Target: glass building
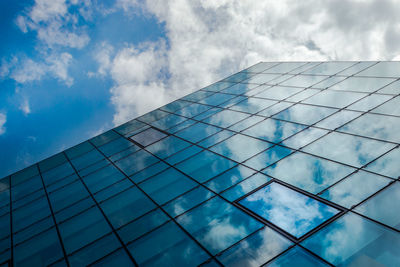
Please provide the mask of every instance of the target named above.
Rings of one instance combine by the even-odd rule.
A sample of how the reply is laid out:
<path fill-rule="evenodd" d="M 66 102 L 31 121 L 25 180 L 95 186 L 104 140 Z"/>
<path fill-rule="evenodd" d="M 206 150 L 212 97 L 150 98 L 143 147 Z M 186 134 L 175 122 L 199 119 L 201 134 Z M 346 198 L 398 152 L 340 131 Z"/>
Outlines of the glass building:
<path fill-rule="evenodd" d="M 0 265 L 31 266 L 198 266 L 333 266 L 400 266 L 400 180 L 400 62 L 262 62 L 113 129 L 0 180 Z"/>

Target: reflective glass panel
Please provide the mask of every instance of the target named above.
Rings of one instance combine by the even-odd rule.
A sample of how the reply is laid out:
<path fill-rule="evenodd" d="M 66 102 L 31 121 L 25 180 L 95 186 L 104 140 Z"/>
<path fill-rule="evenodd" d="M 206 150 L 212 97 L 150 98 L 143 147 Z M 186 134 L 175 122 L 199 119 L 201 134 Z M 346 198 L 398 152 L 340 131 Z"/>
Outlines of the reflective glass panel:
<path fill-rule="evenodd" d="M 263 171 L 264 173 L 312 193 L 316 194 L 354 171 L 355 169 L 349 167 L 316 157 L 298 152 L 296 152 L 273 165 Z"/>
<path fill-rule="evenodd" d="M 302 88 L 288 87 L 278 86 L 274 86 L 260 93 L 255 95 L 255 97 L 259 97 L 264 98 L 276 100 L 282 100 L 287 98 L 303 90 Z"/>
<path fill-rule="evenodd" d="M 323 63 L 311 69 L 304 72 L 302 73 L 305 74 L 312 74 L 316 75 L 317 74 L 328 75 L 332 75 L 337 73 L 355 64 L 355 62 L 323 62 Z"/>
<path fill-rule="evenodd" d="M 256 113 L 278 102 L 276 101 L 251 97 L 231 107 L 230 108 L 230 109 L 244 112 L 252 113 Z"/>
<path fill-rule="evenodd" d="M 299 149 L 307 145 L 313 141 L 328 133 L 328 131 L 316 128 L 310 127 L 283 141 L 282 144 L 291 148 L 298 149 Z"/>
<path fill-rule="evenodd" d="M 208 201 L 200 206 L 177 218 L 178 223 L 180 224 L 191 234 L 207 249 L 214 255 L 222 250 L 227 248 L 258 229 L 262 227 L 262 224 L 243 212 L 237 208 L 217 197 Z"/>
<path fill-rule="evenodd" d="M 293 122 L 305 124 L 309 125 L 313 124 L 337 111 L 336 109 L 307 105 L 297 104 L 273 116 L 276 118 Z"/>
<path fill-rule="evenodd" d="M 268 227 L 264 227 L 264 228 L 251 235 L 234 246 L 223 253 L 217 258 L 226 266 L 259 266 L 265 263 L 286 249 L 292 244 L 289 240 L 285 238 Z"/>
<path fill-rule="evenodd" d="M 303 87 L 303 88 L 312 86 L 313 85 L 318 83 L 327 78 L 326 76 L 321 76 L 301 75 L 297 75 L 292 78 L 285 81 L 280 84 L 281 85 L 288 86 L 292 86 Z"/>
<path fill-rule="evenodd" d="M 395 146 L 392 144 L 383 142 L 360 137 L 332 132 L 313 143 L 303 148 L 304 151 L 320 156 L 331 159 L 351 165 L 358 167 L 362 166 L 373 160 Z"/>
<path fill-rule="evenodd" d="M 376 91 L 386 85 L 394 81 L 394 79 L 380 78 L 353 77 L 349 77 L 349 78 L 331 87 L 330 89 L 335 90 L 345 90 L 349 91 L 366 92 L 371 92 Z"/>
<path fill-rule="evenodd" d="M 366 216 L 390 226 L 400 230 L 400 210 L 398 204 L 400 200 L 400 182 L 396 182 L 391 185 L 359 206 L 355 208 L 356 211 Z"/>
<path fill-rule="evenodd" d="M 379 62 L 379 63 L 357 74 L 357 76 L 364 76 L 383 77 L 400 77 L 400 62 Z"/>
<path fill-rule="evenodd" d="M 131 139 L 143 146 L 146 146 L 155 142 L 165 137 L 167 135 L 153 128 L 150 128 L 146 130 L 135 135 L 130 137 L 130 139 Z"/>
<path fill-rule="evenodd" d="M 298 266 L 321 267 L 325 267 L 329 266 L 328 264 L 314 256 L 310 253 L 303 249 L 297 246 L 296 246 L 283 254 L 276 259 L 271 262 L 267 266 L 271 267 L 275 267 Z"/>
<path fill-rule="evenodd" d="M 232 159 L 236 161 L 241 162 L 266 149 L 270 147 L 271 144 L 263 141 L 239 134 L 237 134 L 214 146 L 209 149 L 219 154 Z"/>
<path fill-rule="evenodd" d="M 187 147 L 191 144 L 187 142 L 174 136 L 168 136 L 168 137 L 157 142 L 147 147 L 147 150 L 156 156 L 163 159 L 177 152 L 182 150 Z"/>
<path fill-rule="evenodd" d="M 218 193 L 236 184 L 246 178 L 255 173 L 255 171 L 246 167 L 241 165 L 238 165 L 233 168 L 220 175 L 206 183 L 205 185 L 212 190 Z"/>
<path fill-rule="evenodd" d="M 400 116 L 400 97 L 396 97 L 391 100 L 372 110 L 372 112 L 374 112 L 382 114 L 386 114 L 391 115 Z"/>
<path fill-rule="evenodd" d="M 333 130 L 343 125 L 348 122 L 361 115 L 363 113 L 358 112 L 343 110 L 340 111 L 332 115 L 317 123 L 315 126 Z"/>
<path fill-rule="evenodd" d="M 358 100 L 367 95 L 367 94 L 363 93 L 349 92 L 339 92 L 331 90 L 325 90 L 321 92 L 317 94 L 316 94 L 304 101 L 304 103 L 319 105 L 321 105 L 331 107 L 342 108 Z"/>
<path fill-rule="evenodd" d="M 195 124 L 176 133 L 176 135 L 180 137 L 195 143 L 217 132 L 221 131 L 221 129 L 211 125 L 199 122 Z"/>
<path fill-rule="evenodd" d="M 343 206 L 349 208 L 357 204 L 362 201 L 388 184 L 391 180 L 382 176 L 375 175 L 367 172 L 360 171 L 346 178 L 342 181 L 327 190 L 323 192 L 320 196 L 326 199 Z"/>
<path fill-rule="evenodd" d="M 366 168 L 368 170 L 397 179 L 400 175 L 400 166 L 399 162 L 400 156 L 400 149 L 398 148 L 397 148 L 393 150 L 384 155 L 378 159 L 369 164 Z"/>
<path fill-rule="evenodd" d="M 350 109 L 358 111 L 362 111 L 364 112 L 374 108 L 377 106 L 390 99 L 393 96 L 385 95 L 372 94 L 372 95 L 366 97 L 347 107 L 347 109 Z"/>
<path fill-rule="evenodd" d="M 248 117 L 249 115 L 239 112 L 228 110 L 224 110 L 211 116 L 204 120 L 204 122 L 225 128 L 230 126 L 235 123 L 244 119 Z"/>
<path fill-rule="evenodd" d="M 400 234 L 354 214 L 348 213 L 327 226 L 302 242 L 302 245 L 309 249 L 329 262 L 335 265 L 348 266 L 397 266 L 400 262 L 400 255 L 392 248 L 400 246 Z"/>
<path fill-rule="evenodd" d="M 348 76 L 356 74 L 356 73 L 361 71 L 365 69 L 370 66 L 374 65 L 377 62 L 360 62 L 348 68 L 343 71 L 339 72 L 338 75 L 344 75 Z"/>
<path fill-rule="evenodd" d="M 272 183 L 239 201 L 241 205 L 254 212 L 297 238 L 302 236 L 339 212 L 338 210 L 326 205 L 319 201 L 302 194 L 277 183 Z"/>
<path fill-rule="evenodd" d="M 255 156 L 248 160 L 243 163 L 244 164 L 254 169 L 259 170 L 260 170 L 268 166 L 285 157 L 294 151 L 291 151 L 293 150 L 280 146 L 273 146 L 273 147 Z"/>

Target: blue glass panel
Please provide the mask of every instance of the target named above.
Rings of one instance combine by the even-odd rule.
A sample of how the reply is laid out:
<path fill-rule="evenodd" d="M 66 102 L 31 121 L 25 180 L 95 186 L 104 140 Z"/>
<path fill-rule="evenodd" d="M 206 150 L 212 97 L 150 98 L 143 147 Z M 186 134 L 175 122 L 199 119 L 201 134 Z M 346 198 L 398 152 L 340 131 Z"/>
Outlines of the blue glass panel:
<path fill-rule="evenodd" d="M 209 86 L 203 88 L 202 90 L 213 91 L 215 92 L 220 91 L 224 89 L 233 85 L 235 83 L 227 82 L 217 82 Z"/>
<path fill-rule="evenodd" d="M 55 228 L 52 228 L 19 245 L 14 248 L 14 258 L 16 266 L 46 266 L 50 264 L 63 257 L 63 253 L 60 244 Z"/>
<path fill-rule="evenodd" d="M 263 121 L 256 125 L 251 127 L 243 132 L 243 133 L 265 140 L 272 142 L 279 142 L 296 133 L 307 127 L 302 125 L 273 119 L 268 119 Z"/>
<path fill-rule="evenodd" d="M 396 179 L 396 178 L 400 177 L 400 167 L 399 163 L 400 155 L 400 150 L 398 147 L 393 150 L 369 164 L 365 169 L 384 175 L 391 177 Z"/>
<path fill-rule="evenodd" d="M 101 153 L 96 150 L 93 150 L 89 152 L 78 157 L 71 159 L 71 161 L 74 167 L 78 170 L 80 170 L 89 166 L 103 159 L 104 159 L 104 157 Z"/>
<path fill-rule="evenodd" d="M 220 175 L 206 183 L 205 185 L 212 190 L 218 193 L 236 184 L 246 178 L 255 173 L 255 171 L 241 165 L 237 165 L 237 166 Z"/>
<path fill-rule="evenodd" d="M 305 89 L 294 95 L 293 95 L 286 99 L 286 101 L 297 102 L 299 102 L 310 97 L 311 96 L 316 94 L 320 92 L 320 90 L 319 89 L 315 89 L 309 88 L 311 89 Z"/>
<path fill-rule="evenodd" d="M 195 145 L 193 145 L 189 147 L 169 157 L 165 159 L 165 161 L 172 165 L 173 165 L 180 162 L 193 155 L 196 154 L 202 150 L 203 149 Z"/>
<path fill-rule="evenodd" d="M 143 181 L 154 175 L 159 173 L 163 171 L 170 166 L 168 166 L 168 165 L 160 161 L 160 162 L 157 163 L 152 165 L 141 171 L 133 175 L 131 178 L 135 183 L 138 183 Z"/>
<path fill-rule="evenodd" d="M 255 95 L 257 97 L 265 98 L 269 99 L 278 100 L 282 100 L 287 98 L 303 90 L 303 88 L 288 87 L 278 86 L 274 86 L 260 93 Z"/>
<path fill-rule="evenodd" d="M 235 134 L 235 132 L 224 130 L 223 130 L 209 137 L 198 143 L 198 145 L 202 146 L 203 147 L 208 148 L 226 139 Z"/>
<path fill-rule="evenodd" d="M 194 101 L 198 101 L 204 98 L 213 94 L 214 94 L 213 92 L 205 91 L 197 91 L 195 92 L 185 96 L 182 98 L 180 99 L 185 100 Z"/>
<path fill-rule="evenodd" d="M 165 117 L 155 122 L 153 122 L 150 124 L 162 130 L 165 130 L 170 128 L 186 120 L 187 120 L 187 118 L 175 115 L 176 114 L 170 114 Z"/>
<path fill-rule="evenodd" d="M 137 146 L 131 146 L 131 147 L 120 152 L 109 157 L 110 160 L 114 162 L 119 160 L 135 152 L 136 152 L 141 149 Z"/>
<path fill-rule="evenodd" d="M 98 240 L 68 257 L 69 261 L 72 266 L 87 266 L 115 250 L 119 248 L 121 245 L 117 238 L 116 238 L 114 234 L 110 234 Z"/>
<path fill-rule="evenodd" d="M 64 154 L 65 153 L 59 153 L 46 159 L 38 163 L 41 172 L 44 172 L 53 168 L 61 164 L 66 162 L 67 160 Z"/>
<path fill-rule="evenodd" d="M 12 209 L 15 210 L 28 204 L 40 198 L 45 196 L 45 193 L 43 189 L 38 190 L 18 200 L 14 201 L 12 205 Z"/>
<path fill-rule="evenodd" d="M 165 137 L 167 135 L 153 128 L 149 128 L 137 134 L 130 137 L 130 139 L 131 139 L 143 146 L 146 146 L 155 142 Z"/>
<path fill-rule="evenodd" d="M 276 103 L 277 103 L 277 101 L 264 99 L 258 98 L 253 98 L 251 97 L 231 107 L 230 108 L 230 109 L 238 111 L 246 112 L 251 113 L 256 113 Z"/>
<path fill-rule="evenodd" d="M 360 167 L 376 158 L 395 146 L 392 144 L 355 136 L 333 132 L 332 132 L 302 149 L 305 151 L 320 156 L 341 162 L 358 167 Z"/>
<path fill-rule="evenodd" d="M 353 104 L 346 108 L 348 109 L 365 112 L 374 108 L 393 97 L 389 95 L 386 95 L 372 94 L 358 101 L 354 104 Z"/>
<path fill-rule="evenodd" d="M 57 182 L 51 184 L 46 187 L 48 193 L 51 193 L 56 190 L 60 189 L 60 188 L 65 186 L 79 179 L 79 177 L 75 174 L 73 174 L 69 176 L 57 181 Z"/>
<path fill-rule="evenodd" d="M 114 154 L 124 150 L 134 145 L 133 144 L 133 143 L 124 138 L 120 137 L 120 138 L 114 140 L 104 145 L 99 147 L 99 150 L 107 156 L 110 156 Z"/>
<path fill-rule="evenodd" d="M 184 101 L 178 99 L 178 100 L 172 102 L 160 108 L 162 110 L 166 111 L 173 112 L 182 108 L 190 104 L 190 102 Z"/>
<path fill-rule="evenodd" d="M 387 188 L 371 198 L 356 208 L 355 210 L 360 213 L 373 219 L 400 230 L 400 211 L 398 203 L 400 202 L 400 183 L 396 182 Z"/>
<path fill-rule="evenodd" d="M 172 222 L 169 223 L 146 235 L 129 245 L 128 248 L 131 253 L 139 265 L 148 266 L 194 266 L 200 264 L 208 258 L 208 255 L 177 226 Z"/>
<path fill-rule="evenodd" d="M 306 70 L 310 69 L 315 66 L 321 64 L 320 62 L 308 62 L 308 63 L 297 68 L 289 72 L 290 73 L 294 74 L 298 74 L 305 71 Z"/>
<path fill-rule="evenodd" d="M 217 153 L 236 161 L 241 162 L 266 149 L 270 147 L 272 144 L 262 141 L 246 136 L 239 134 L 237 134 L 216 145 L 211 148 L 211 150 Z"/>
<path fill-rule="evenodd" d="M 282 144 L 291 148 L 298 149 L 299 149 L 307 145 L 313 141 L 328 133 L 328 131 L 324 130 L 318 128 L 310 127 L 283 141 Z"/>
<path fill-rule="evenodd" d="M 275 66 L 264 71 L 264 72 L 273 73 L 286 73 L 296 69 L 306 64 L 305 62 L 282 62 Z"/>
<path fill-rule="evenodd" d="M 314 76 L 308 75 L 297 75 L 281 83 L 281 85 L 290 86 L 305 87 L 309 87 L 320 82 L 321 81 L 327 78 L 327 76 L 318 76 L 312 75 Z"/>
<path fill-rule="evenodd" d="M 348 68 L 343 71 L 339 72 L 338 75 L 346 75 L 348 76 L 356 74 L 356 73 L 361 71 L 372 65 L 373 65 L 377 62 L 360 62 Z"/>
<path fill-rule="evenodd" d="M 390 62 L 380 62 L 377 64 L 357 74 L 357 76 L 363 76 L 384 77 L 400 77 L 400 62 L 392 62 L 388 61 Z"/>
<path fill-rule="evenodd" d="M 98 147 L 99 146 L 103 145 L 111 141 L 120 137 L 121 136 L 112 130 L 108 130 L 110 131 L 104 132 L 104 133 L 99 135 L 95 137 L 90 140 L 94 145 Z"/>
<path fill-rule="evenodd" d="M 400 101 L 400 97 L 396 97 L 378 107 L 371 111 L 373 112 L 383 114 L 391 115 L 400 116 L 400 106 L 399 108 Z"/>
<path fill-rule="evenodd" d="M 273 86 L 264 84 L 262 85 L 261 85 L 245 93 L 244 95 L 249 96 L 254 96 L 261 92 L 262 92 L 272 87 Z"/>
<path fill-rule="evenodd" d="M 229 127 L 229 129 L 235 131 L 239 132 L 252 126 L 265 119 L 264 117 L 258 116 L 255 115 L 247 118 Z"/>
<path fill-rule="evenodd" d="M 337 90 L 344 90 L 351 91 L 366 92 L 368 93 L 376 91 L 386 85 L 394 81 L 394 79 L 382 78 L 353 77 L 349 77 L 349 78 L 331 87 L 330 89 Z"/>
<path fill-rule="evenodd" d="M 73 203 L 78 201 L 90 195 L 80 180 L 77 181 L 72 183 L 58 190 L 54 191 L 50 194 L 49 195 L 50 202 L 52 206 L 54 211 L 56 212 L 68 206 Z"/>
<path fill-rule="evenodd" d="M 160 119 L 163 117 L 168 115 L 169 113 L 166 112 L 161 110 L 157 109 L 143 115 L 137 118 L 137 120 L 139 120 L 143 122 L 149 123 Z"/>
<path fill-rule="evenodd" d="M 237 73 L 232 75 L 227 78 L 226 77 L 223 81 L 235 82 L 239 82 L 247 79 L 255 75 L 254 73 L 240 72 Z"/>
<path fill-rule="evenodd" d="M 217 132 L 221 131 L 221 129 L 207 124 L 201 123 L 197 123 L 177 133 L 176 134 L 176 135 L 189 141 L 194 143 L 199 141 Z"/>
<path fill-rule="evenodd" d="M 340 182 L 327 190 L 321 195 L 321 197 L 343 206 L 349 208 L 357 204 L 382 188 L 393 180 L 384 177 L 361 171 L 359 171 Z"/>
<path fill-rule="evenodd" d="M 71 253 L 76 250 L 90 243 L 111 231 L 110 227 L 97 207 L 94 207 L 60 224 L 59 228 L 63 243 L 67 253 Z"/>
<path fill-rule="evenodd" d="M 169 220 L 169 217 L 163 212 L 159 209 L 150 212 L 117 230 L 117 231 L 121 238 L 124 243 L 126 244 L 132 241 L 149 232 L 155 228 L 163 224 Z"/>
<path fill-rule="evenodd" d="M 0 241 L 3 238 L 7 237 L 10 233 L 10 213 L 8 213 L 6 214 L 1 216 L 0 219 Z M 2 251 L 1 249 L 0 251 Z"/>
<path fill-rule="evenodd" d="M 209 110 L 198 115 L 194 117 L 193 118 L 193 119 L 198 120 L 202 120 L 222 110 L 223 109 L 215 107 L 210 109 Z"/>
<path fill-rule="evenodd" d="M 60 165 L 57 167 L 50 170 L 46 172 L 42 173 L 42 175 L 45 185 L 48 185 L 53 183 L 61 179 L 74 173 L 75 173 L 72 167 L 69 163 L 65 163 L 61 165 Z"/>
<path fill-rule="evenodd" d="M 95 162 L 97 163 L 92 164 L 89 166 L 83 169 L 78 171 L 78 174 L 82 177 L 86 176 L 108 165 L 109 163 L 110 162 L 106 159 L 102 159 L 102 160 Z"/>
<path fill-rule="evenodd" d="M 196 103 L 192 103 L 192 104 L 180 110 L 175 112 L 176 114 L 191 118 L 205 111 L 210 109 L 210 107 L 208 106 Z"/>
<path fill-rule="evenodd" d="M 363 113 L 358 112 L 345 110 L 342 110 L 332 115 L 317 123 L 316 126 L 332 130 L 337 128 L 343 125 L 351 120 L 361 115 Z"/>
<path fill-rule="evenodd" d="M 197 185 L 195 182 L 188 178 L 184 175 L 173 168 L 169 168 L 161 173 L 147 180 L 140 184 L 140 187 L 156 202 L 161 205 L 170 200 L 187 191 Z"/>
<path fill-rule="evenodd" d="M 339 211 L 320 202 L 314 199 L 281 185 L 277 183 L 272 183 L 239 201 L 240 204 L 279 227 L 297 238 L 302 236 L 339 212 Z"/>
<path fill-rule="evenodd" d="M 111 254 L 92 264 L 91 266 L 97 266 L 95 267 L 106 266 L 131 266 L 131 267 L 135 266 L 127 254 L 124 249 L 120 249 L 115 252 Z"/>
<path fill-rule="evenodd" d="M 400 118 L 398 117 L 381 115 L 368 113 L 359 117 L 353 121 L 341 127 L 338 131 L 341 131 L 361 135 L 365 136 L 398 143 L 400 142 L 400 135 L 396 133 L 400 132 Z"/>
<path fill-rule="evenodd" d="M 11 175 L 11 185 L 14 186 L 17 184 L 27 180 L 32 177 L 36 175 L 39 175 L 39 171 L 37 165 L 33 165 L 31 166 L 26 168 L 18 172 Z"/>
<path fill-rule="evenodd" d="M 88 197 L 84 199 L 76 203 L 75 203 L 68 207 L 56 213 L 55 214 L 55 218 L 57 222 L 58 223 L 62 222 L 76 215 L 77 214 L 82 212 L 96 205 L 95 204 L 95 203 L 91 197 Z"/>
<path fill-rule="evenodd" d="M 196 121 L 189 119 L 185 121 L 184 122 L 173 127 L 167 130 L 169 132 L 167 133 L 173 134 L 192 125 L 196 123 Z"/>
<path fill-rule="evenodd" d="M 13 211 L 12 222 L 13 220 L 13 230 L 14 232 L 18 231 L 27 226 L 33 223 L 50 215 L 50 211 L 47 199 L 44 197 L 41 198 L 34 201 L 30 202 L 26 205 Z"/>
<path fill-rule="evenodd" d="M 177 218 L 178 223 L 180 224 L 191 234 L 207 249 L 214 255 L 227 248 L 235 243 L 263 226 L 262 224 L 243 212 L 237 208 L 217 197 L 216 197 Z"/>
<path fill-rule="evenodd" d="M 155 204 L 148 198 L 136 187 L 127 190 L 101 203 L 101 206 L 104 212 L 114 227 L 117 228 L 144 214 L 149 211 L 155 208 Z"/>
<path fill-rule="evenodd" d="M 302 242 L 302 245 L 309 249 L 326 260 L 335 265 L 350 266 L 398 266 L 400 263 L 400 256 L 398 252 L 395 248 L 400 246 L 400 234 L 354 214 L 348 213 L 327 226 Z"/>
<path fill-rule="evenodd" d="M 68 149 L 65 152 L 67 156 L 71 159 L 79 156 L 84 154 L 88 152 L 94 148 L 93 145 L 86 141 Z"/>
<path fill-rule="evenodd" d="M 241 95 L 257 86 L 258 85 L 252 84 L 247 84 L 239 83 L 227 88 L 222 91 L 224 93 L 234 94 L 238 94 Z M 247 80 L 246 82 L 248 82 Z"/>
<path fill-rule="evenodd" d="M 119 126 L 115 128 L 114 129 L 114 130 L 123 135 L 125 135 L 131 132 L 139 129 L 145 126 L 145 124 L 137 120 L 132 120 Z"/>
<path fill-rule="evenodd" d="M 249 117 L 249 115 L 239 112 L 228 110 L 224 110 L 211 116 L 204 120 L 204 122 L 214 125 L 222 127 L 228 127 L 237 122 Z"/>
<path fill-rule="evenodd" d="M 271 180 L 271 178 L 265 175 L 260 173 L 256 173 L 255 175 L 251 176 L 245 180 L 242 181 L 236 185 L 221 194 L 221 195 L 229 201 L 234 201 L 239 198 L 257 188 L 261 186 Z"/>
<path fill-rule="evenodd" d="M 169 214 L 174 217 L 181 214 L 189 209 L 190 209 L 204 201 L 214 196 L 214 193 L 200 186 L 188 192 L 174 200 L 165 205 L 164 208 L 168 213 Z"/>
<path fill-rule="evenodd" d="M 278 103 L 269 107 L 264 110 L 260 111 L 262 112 L 257 113 L 257 115 L 261 115 L 267 117 L 269 117 L 280 112 L 281 111 L 295 104 L 287 102 L 278 102 Z"/>
<path fill-rule="evenodd" d="M 12 188 L 12 201 L 18 200 L 19 199 L 29 194 L 42 188 L 43 186 L 40 176 L 35 176 L 23 182 L 18 184 Z"/>
<path fill-rule="evenodd" d="M 266 266 L 273 267 L 298 266 L 321 267 L 325 267 L 329 266 L 328 264 L 314 256 L 310 253 L 303 249 L 297 246 L 296 246 L 283 254 Z"/>
<path fill-rule="evenodd" d="M 336 109 L 321 107 L 307 105 L 297 104 L 281 112 L 274 116 L 276 118 L 293 122 L 305 124 L 310 125 L 315 123 L 332 114 L 337 111 Z"/>
<path fill-rule="evenodd" d="M 248 160 L 243 163 L 244 164 L 255 169 L 260 170 L 266 167 L 287 156 L 293 152 L 293 150 L 280 146 L 275 146 L 271 148 L 270 148 L 264 152 L 263 152 Z"/>
<path fill-rule="evenodd" d="M 227 109 L 228 108 L 236 104 L 245 99 L 247 98 L 244 96 L 238 95 L 240 96 L 238 96 L 227 101 L 222 104 L 219 105 L 219 107 Z"/>
<path fill-rule="evenodd" d="M 199 103 L 207 104 L 208 105 L 217 106 L 229 100 L 234 97 L 236 96 L 234 95 L 217 93 L 208 97 L 203 99 L 204 100 L 199 101 Z"/>
<path fill-rule="evenodd" d="M 26 228 L 16 233 L 14 233 L 13 237 L 13 241 L 14 245 L 22 242 L 44 231 L 45 230 L 50 228 L 54 226 L 54 222 L 52 218 L 50 216 L 46 218 L 41 220 Z"/>
<path fill-rule="evenodd" d="M 336 84 L 341 81 L 345 79 L 346 79 L 346 77 L 332 76 L 314 85 L 313 84 L 313 88 L 320 88 L 325 89 L 332 86 L 332 85 Z"/>
<path fill-rule="evenodd" d="M 314 95 L 303 102 L 309 104 L 320 105 L 337 108 L 343 108 L 346 106 L 351 104 L 367 95 L 366 93 L 350 92 L 341 92 L 330 90 L 324 90 L 319 93 Z"/>
<path fill-rule="evenodd" d="M 235 266 L 239 267 L 244 266 L 260 266 L 286 249 L 292 244 L 289 240 L 267 227 L 264 228 L 251 235 L 223 253 L 217 258 L 226 266 Z"/>
<path fill-rule="evenodd" d="M 96 201 L 100 202 L 113 196 L 127 189 L 128 188 L 133 186 L 133 183 L 128 179 L 124 179 L 96 193 L 95 192 L 94 198 L 95 196 Z"/>
<path fill-rule="evenodd" d="M 91 192 L 93 193 L 97 192 L 106 187 L 126 177 L 119 171 L 119 170 L 112 165 L 109 165 L 89 175 L 84 177 L 83 179 L 85 183 Z"/>
<path fill-rule="evenodd" d="M 163 158 L 165 158 L 191 145 L 189 143 L 178 138 L 173 136 L 168 136 L 168 137 L 151 145 L 146 149 L 158 157 Z"/>
<path fill-rule="evenodd" d="M 232 167 L 237 163 L 230 160 L 226 159 L 211 152 L 207 151 L 204 151 L 178 164 L 176 167 L 201 183 L 206 181 L 211 178 Z"/>
<path fill-rule="evenodd" d="M 141 150 L 137 152 L 114 163 L 125 173 L 125 174 L 129 176 L 155 163 L 159 161 L 156 157 L 153 156 L 149 153 L 143 150 Z"/>
<path fill-rule="evenodd" d="M 354 171 L 355 169 L 326 160 L 302 153 L 296 152 L 264 170 L 266 174 L 274 177 L 312 193 L 316 194 Z"/>
<path fill-rule="evenodd" d="M 307 74 L 312 74 L 317 75 L 315 74 L 329 75 L 333 75 L 357 63 L 353 62 L 323 62 L 323 63 L 311 69 L 304 72 L 302 73 Z"/>
<path fill-rule="evenodd" d="M 261 84 L 266 83 L 277 78 L 278 77 L 282 75 L 278 74 L 269 74 L 261 73 L 251 77 L 251 78 L 244 81 L 242 81 L 246 83 L 250 83 Z"/>
<path fill-rule="evenodd" d="M 266 70 L 278 64 L 279 63 L 273 62 L 260 62 L 242 71 L 243 72 L 261 72 Z"/>

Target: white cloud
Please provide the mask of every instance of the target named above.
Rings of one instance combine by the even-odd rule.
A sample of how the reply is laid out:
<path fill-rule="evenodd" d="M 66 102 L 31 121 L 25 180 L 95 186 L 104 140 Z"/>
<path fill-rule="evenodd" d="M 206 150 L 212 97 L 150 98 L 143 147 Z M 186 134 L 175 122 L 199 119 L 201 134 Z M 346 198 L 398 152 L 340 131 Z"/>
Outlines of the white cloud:
<path fill-rule="evenodd" d="M 159 41 L 148 45 L 165 49 L 155 71 L 165 69 L 170 75 L 164 80 L 154 80 L 154 73 L 137 61 L 130 61 L 129 68 L 114 68 L 113 77 L 118 77 L 119 73 L 130 76 L 130 82 L 125 83 L 123 87 L 118 87 L 119 81 L 115 81 L 119 90 L 112 89 L 113 101 L 117 108 L 114 122 L 118 123 L 150 110 L 150 108 L 139 108 L 151 94 L 157 105 L 202 87 L 216 80 L 260 61 L 309 60 L 356 60 L 391 59 L 399 55 L 400 49 L 397 45 L 400 35 L 399 27 L 400 21 L 397 16 L 400 12 L 400 6 L 394 1 L 352 1 L 348 0 L 320 2 L 310 1 L 204 1 L 174 0 L 169 1 L 146 0 L 145 12 L 154 16 L 165 25 L 168 47 L 162 46 Z M 150 58 L 158 59 L 160 51 L 149 48 L 134 54 L 135 59 L 141 58 L 140 53 Z M 136 1 L 123 0 L 118 2 L 126 12 L 130 12 L 131 6 L 140 7 Z M 150 79 L 156 87 L 137 87 L 133 85 Z M 131 97 L 129 101 L 119 97 L 123 95 Z M 122 51 L 118 55 L 132 57 Z M 122 110 L 119 101 L 124 102 Z M 129 94 L 121 92 L 128 89 Z M 140 72 L 140 77 L 134 74 Z M 138 90 L 138 95 L 133 90 Z"/>
<path fill-rule="evenodd" d="M 14 62 L 12 67 L 10 71 L 10 77 L 20 84 L 41 80 L 45 76 L 51 74 L 55 77 L 64 82 L 67 86 L 71 86 L 73 83 L 73 79 L 68 74 L 68 68 L 72 61 L 72 56 L 68 53 L 64 53 L 58 54 L 52 54 L 47 56 L 45 62 L 36 62 L 29 58 L 23 59 L 19 65 L 18 62 Z"/>
<path fill-rule="evenodd" d="M 30 105 L 28 99 L 26 98 L 22 98 L 24 99 L 20 102 L 19 109 L 23 112 L 25 116 L 31 113 Z"/>
<path fill-rule="evenodd" d="M 94 55 L 94 59 L 95 59 L 99 66 L 97 73 L 101 76 L 105 76 L 107 74 L 111 67 L 111 62 L 114 49 L 109 43 L 103 42 L 100 46 L 95 52 Z"/>
<path fill-rule="evenodd" d="M 6 129 L 4 125 L 5 125 L 7 119 L 5 114 L 4 113 L 0 113 L 0 135 L 4 134 L 6 131 Z"/>

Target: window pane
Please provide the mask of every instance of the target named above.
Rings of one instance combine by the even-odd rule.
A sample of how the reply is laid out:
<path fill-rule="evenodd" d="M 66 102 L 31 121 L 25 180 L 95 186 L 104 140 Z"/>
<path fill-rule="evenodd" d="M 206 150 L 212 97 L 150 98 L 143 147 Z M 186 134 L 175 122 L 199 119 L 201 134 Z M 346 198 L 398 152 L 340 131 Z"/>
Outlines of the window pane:
<path fill-rule="evenodd" d="M 330 266 L 324 262 L 305 250 L 297 246 L 296 246 L 283 254 L 266 266 L 273 267 L 296 266 L 300 266 L 321 267 L 325 267 Z"/>

